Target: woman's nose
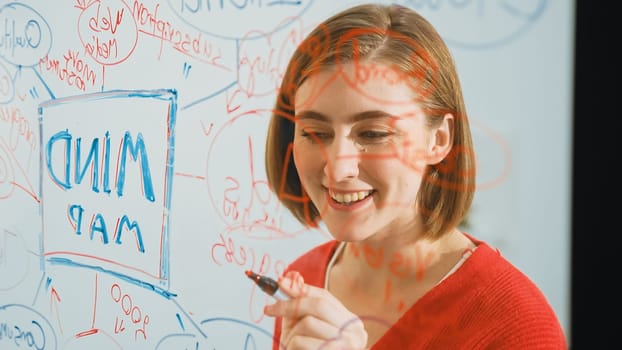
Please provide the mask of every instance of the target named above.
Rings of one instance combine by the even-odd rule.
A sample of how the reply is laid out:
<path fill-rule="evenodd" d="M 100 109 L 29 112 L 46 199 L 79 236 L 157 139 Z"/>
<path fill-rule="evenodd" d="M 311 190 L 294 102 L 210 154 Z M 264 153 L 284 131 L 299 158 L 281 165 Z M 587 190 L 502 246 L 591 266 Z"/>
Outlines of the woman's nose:
<path fill-rule="evenodd" d="M 363 150 L 349 138 L 345 137 L 340 139 L 336 139 L 326 148 L 327 156 L 327 161 L 325 165 L 324 172 L 331 181 L 336 182 L 340 182 L 357 177 L 359 173 L 360 154 Z"/>

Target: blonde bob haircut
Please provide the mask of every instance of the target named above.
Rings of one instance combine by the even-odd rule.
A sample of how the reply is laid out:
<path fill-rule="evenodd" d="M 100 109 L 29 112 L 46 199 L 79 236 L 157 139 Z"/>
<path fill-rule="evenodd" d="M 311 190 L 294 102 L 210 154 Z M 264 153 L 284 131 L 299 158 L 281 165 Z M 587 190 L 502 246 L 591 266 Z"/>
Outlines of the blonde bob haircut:
<path fill-rule="evenodd" d="M 334 68 L 339 65 L 362 60 L 390 65 L 412 80 L 413 86 L 417 86 L 417 101 L 423 108 L 428 126 L 433 127 L 441 122 L 448 112 L 454 116 L 452 135 L 452 148 L 442 162 L 425 167 L 416 207 L 423 219 L 427 237 L 437 238 L 460 224 L 467 214 L 472 202 L 475 188 L 475 163 L 471 136 L 462 92 L 454 61 L 446 45 L 439 34 L 427 20 L 412 9 L 398 5 L 365 4 L 350 8 L 331 17 L 316 27 L 299 45 L 289 61 L 279 90 L 267 133 L 265 165 L 270 186 L 280 200 L 302 224 L 308 227 L 316 227 L 321 216 L 303 189 L 292 158 L 292 144 L 294 137 L 295 96 L 298 89 L 308 76 L 327 68 Z"/>

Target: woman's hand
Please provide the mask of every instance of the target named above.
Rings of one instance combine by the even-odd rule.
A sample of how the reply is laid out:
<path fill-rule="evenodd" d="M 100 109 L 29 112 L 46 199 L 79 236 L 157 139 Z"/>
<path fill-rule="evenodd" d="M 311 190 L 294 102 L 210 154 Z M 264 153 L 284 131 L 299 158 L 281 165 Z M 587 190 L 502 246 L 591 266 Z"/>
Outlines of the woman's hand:
<path fill-rule="evenodd" d="M 329 292 L 324 289 L 306 285 L 301 275 L 294 271 L 288 273 L 279 279 L 279 288 L 292 299 L 279 301 L 265 307 L 264 312 L 267 316 L 282 317 L 282 325 L 280 342 L 281 348 L 289 350 L 315 349 L 338 350 L 361 350 L 366 348 L 368 336 L 361 319 L 344 307 L 344 305 Z"/>

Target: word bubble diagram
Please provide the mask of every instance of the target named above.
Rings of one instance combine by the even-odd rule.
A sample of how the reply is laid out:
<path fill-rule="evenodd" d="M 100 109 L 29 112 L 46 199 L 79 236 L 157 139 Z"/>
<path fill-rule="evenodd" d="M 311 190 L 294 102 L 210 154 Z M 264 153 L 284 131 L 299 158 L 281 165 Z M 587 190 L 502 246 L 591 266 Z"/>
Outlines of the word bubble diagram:
<path fill-rule="evenodd" d="M 42 255 L 47 262 L 89 268 L 125 277 L 137 284 L 151 283 L 164 289 L 168 288 L 168 225 L 174 157 L 174 130 L 177 105 L 177 92 L 173 90 L 127 90 L 91 94 L 48 101 L 40 104 L 42 241 Z"/>
<path fill-rule="evenodd" d="M 16 304 L 10 304 L 6 305 L 0 305 L 0 349 L 6 350 L 19 349 L 44 349 L 57 350 L 57 342 L 56 335 L 49 321 L 43 315 L 27 306 Z"/>
<path fill-rule="evenodd" d="M 267 34 L 285 28 L 293 19 L 302 15 L 314 0 L 266 0 L 262 1 L 246 0 L 241 1 L 235 0 L 190 0 L 174 1 L 168 0 L 171 9 L 185 22 L 200 31 L 215 37 L 234 40 L 242 38 L 249 39 L 248 32 L 258 31 Z M 274 28 L 274 23 L 281 23 L 280 27 Z"/>
<path fill-rule="evenodd" d="M 505 45 L 529 31 L 539 20 L 549 5 L 550 0 L 472 0 L 448 1 L 398 0 L 397 2 L 413 8 L 423 14 L 439 31 L 448 44 L 452 46 L 473 49 L 486 49 Z"/>
<path fill-rule="evenodd" d="M 51 48 L 52 40 L 51 30 L 48 24 L 40 14 L 33 9 L 25 5 L 13 2 L 0 7 L 0 57 L 17 66 L 28 67 L 37 65 L 40 58 L 45 57 Z"/>

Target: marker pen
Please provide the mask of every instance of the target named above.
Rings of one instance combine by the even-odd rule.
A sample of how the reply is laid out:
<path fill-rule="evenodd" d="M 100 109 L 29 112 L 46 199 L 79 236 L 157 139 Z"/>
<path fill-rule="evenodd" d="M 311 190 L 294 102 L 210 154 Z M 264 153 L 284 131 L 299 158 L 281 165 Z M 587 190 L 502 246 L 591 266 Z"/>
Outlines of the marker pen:
<path fill-rule="evenodd" d="M 290 298 L 282 292 L 279 288 L 278 282 L 273 279 L 269 277 L 260 275 L 253 272 L 249 270 L 245 270 L 245 274 L 259 286 L 259 288 L 267 294 L 279 300 L 285 300 Z"/>

